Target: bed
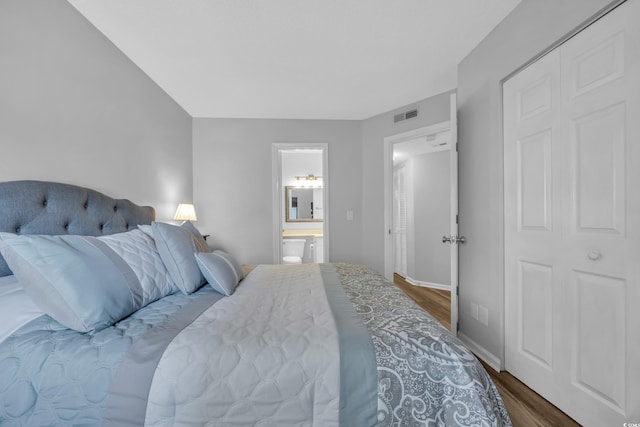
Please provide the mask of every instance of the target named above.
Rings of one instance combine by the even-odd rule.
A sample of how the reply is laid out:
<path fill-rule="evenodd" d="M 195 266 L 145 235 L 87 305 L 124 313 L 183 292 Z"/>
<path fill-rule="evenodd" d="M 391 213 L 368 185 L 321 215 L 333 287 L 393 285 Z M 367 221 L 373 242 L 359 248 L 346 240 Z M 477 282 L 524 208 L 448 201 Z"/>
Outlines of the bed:
<path fill-rule="evenodd" d="M 154 210 L 125 200 L 116 200 L 93 190 L 52 182 L 18 181 L 0 183 L 0 420 L 0 425 L 49 425 L 166 426 L 170 425 L 345 426 L 507 426 L 512 424 L 495 386 L 472 352 L 402 292 L 368 267 L 348 264 L 258 265 L 246 274 L 229 253 L 210 250 L 191 222 L 178 226 L 154 222 Z"/>

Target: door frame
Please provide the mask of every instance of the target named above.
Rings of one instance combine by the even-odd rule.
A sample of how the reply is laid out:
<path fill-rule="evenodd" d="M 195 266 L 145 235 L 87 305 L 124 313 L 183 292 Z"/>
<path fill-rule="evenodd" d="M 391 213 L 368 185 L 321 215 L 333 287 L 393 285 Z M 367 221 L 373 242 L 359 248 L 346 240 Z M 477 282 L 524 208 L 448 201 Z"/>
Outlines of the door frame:
<path fill-rule="evenodd" d="M 282 264 L 282 225 L 284 217 L 284 189 L 282 183 L 282 151 L 301 150 L 322 150 L 322 156 L 323 206 L 324 211 L 323 226 L 323 256 L 324 262 L 330 262 L 329 245 L 329 223 L 330 219 L 329 200 L 329 179 L 328 156 L 329 144 L 325 142 L 272 142 L 272 181 L 274 184 L 272 187 L 272 212 L 273 224 L 272 228 L 273 260 L 274 264 Z"/>
<path fill-rule="evenodd" d="M 384 179 L 384 276 L 393 283 L 395 255 L 392 230 L 393 226 L 393 144 L 448 130 L 452 131 L 449 149 L 450 153 L 450 207 L 451 211 L 450 230 L 450 236 L 458 236 L 458 201 L 457 122 L 456 116 L 457 112 L 456 94 L 452 93 L 450 97 L 450 120 L 390 136 L 384 138 L 384 163 L 383 167 Z M 451 272 L 451 331 L 457 336 L 458 319 L 458 244 L 450 244 Z"/>

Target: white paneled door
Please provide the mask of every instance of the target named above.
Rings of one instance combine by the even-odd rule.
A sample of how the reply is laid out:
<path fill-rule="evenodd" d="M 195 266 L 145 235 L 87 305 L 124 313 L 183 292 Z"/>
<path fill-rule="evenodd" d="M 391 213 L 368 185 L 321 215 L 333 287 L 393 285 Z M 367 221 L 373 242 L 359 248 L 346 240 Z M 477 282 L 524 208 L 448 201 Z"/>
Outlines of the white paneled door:
<path fill-rule="evenodd" d="M 505 291 L 505 368 L 586 427 L 640 422 L 640 24 L 640 0 L 629 0 L 504 83 Z"/>
<path fill-rule="evenodd" d="M 395 243 L 395 254 L 394 271 L 407 278 L 407 211 L 406 207 L 407 203 L 406 192 L 406 166 L 402 165 L 393 172 L 393 224 Z"/>

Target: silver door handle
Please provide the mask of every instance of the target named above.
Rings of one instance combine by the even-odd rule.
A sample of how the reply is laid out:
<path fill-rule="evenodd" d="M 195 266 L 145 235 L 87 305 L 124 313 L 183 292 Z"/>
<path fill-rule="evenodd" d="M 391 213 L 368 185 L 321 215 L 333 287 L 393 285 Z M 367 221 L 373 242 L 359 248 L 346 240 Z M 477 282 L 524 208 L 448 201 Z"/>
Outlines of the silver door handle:
<path fill-rule="evenodd" d="M 602 256 L 602 255 L 599 251 L 595 250 L 591 250 L 588 254 L 588 259 L 592 261 L 596 261 L 600 259 Z"/>
<path fill-rule="evenodd" d="M 443 236 L 442 239 L 442 243 L 459 244 L 463 244 L 466 242 L 466 238 L 463 236 L 452 236 L 446 237 L 448 236 Z"/>

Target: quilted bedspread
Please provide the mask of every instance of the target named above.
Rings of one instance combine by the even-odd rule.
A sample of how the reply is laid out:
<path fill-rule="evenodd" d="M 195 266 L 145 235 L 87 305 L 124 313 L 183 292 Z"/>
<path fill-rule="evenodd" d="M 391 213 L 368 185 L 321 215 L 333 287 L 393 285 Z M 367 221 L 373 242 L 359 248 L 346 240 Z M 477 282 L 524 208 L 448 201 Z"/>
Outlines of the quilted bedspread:
<path fill-rule="evenodd" d="M 205 286 L 198 293 L 190 295 L 175 294 L 161 299 L 138 311 L 117 324 L 91 335 L 65 328 L 49 316 L 43 315 L 29 322 L 0 344 L 0 426 L 17 426 L 80 425 L 89 426 L 102 425 L 113 379 L 116 375 L 122 358 L 130 348 L 150 331 L 157 329 L 183 309 L 198 301 L 217 297 L 211 288 Z"/>
<path fill-rule="evenodd" d="M 205 312 L 172 341 L 159 364 L 152 384 L 147 410 L 146 425 L 243 425 L 277 426 L 288 425 L 339 426 L 340 361 L 338 357 L 338 338 L 336 327 L 320 276 L 316 264 L 293 269 L 280 265 L 260 265 L 253 271 L 231 297 L 222 300 Z"/>
<path fill-rule="evenodd" d="M 240 285 L 232 296 L 219 299 L 208 286 L 190 296 L 175 294 L 153 303 L 112 327 L 90 336 L 66 329 L 45 315 L 24 326 L 0 345 L 0 425 L 167 425 L 356 426 L 507 426 L 512 425 L 499 395 L 481 364 L 463 344 L 397 288 L 367 267 L 344 264 L 316 264 L 297 266 L 258 266 Z"/>

